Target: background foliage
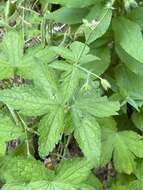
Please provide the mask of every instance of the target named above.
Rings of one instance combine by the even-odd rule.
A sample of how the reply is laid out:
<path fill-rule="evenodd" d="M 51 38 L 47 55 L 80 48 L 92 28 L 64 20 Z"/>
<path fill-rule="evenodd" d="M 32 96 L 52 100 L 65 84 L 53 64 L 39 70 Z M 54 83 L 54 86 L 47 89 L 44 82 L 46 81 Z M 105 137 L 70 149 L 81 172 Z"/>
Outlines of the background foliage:
<path fill-rule="evenodd" d="M 0 5 L 0 185 L 2 190 L 101 190 L 139 190 L 143 189 L 143 105 L 143 38 L 142 34 L 143 26 L 143 1 L 127 0 L 15 0 L 1 0 Z"/>

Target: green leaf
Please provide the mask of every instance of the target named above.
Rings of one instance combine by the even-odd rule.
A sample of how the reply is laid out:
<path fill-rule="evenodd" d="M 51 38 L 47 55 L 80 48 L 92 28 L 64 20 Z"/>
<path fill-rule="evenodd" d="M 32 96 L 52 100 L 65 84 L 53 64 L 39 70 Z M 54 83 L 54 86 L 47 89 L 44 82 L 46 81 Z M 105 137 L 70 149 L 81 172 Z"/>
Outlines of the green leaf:
<path fill-rule="evenodd" d="M 116 184 L 112 185 L 113 186 L 109 189 L 112 190 L 131 190 L 128 186 L 117 184 Z"/>
<path fill-rule="evenodd" d="M 113 26 L 113 28 L 115 35 L 116 49 L 118 54 L 120 58 L 125 64 L 128 68 L 137 74 L 141 74 L 142 76 L 143 60 L 143 53 L 142 55 L 143 47 L 143 42 L 141 30 L 138 24 L 127 19 L 122 17 L 116 19 L 114 19 Z M 124 30 L 121 29 L 125 28 L 124 29 Z"/>
<path fill-rule="evenodd" d="M 87 64 L 84 64 L 84 67 L 94 73 L 98 75 L 99 76 L 105 72 L 109 66 L 111 62 L 111 59 L 110 52 L 109 48 L 102 46 L 104 47 L 96 48 L 92 48 L 91 50 L 91 54 L 95 55 L 100 58 L 98 59 L 100 60 L 94 60 L 91 62 Z"/>
<path fill-rule="evenodd" d="M 85 183 L 91 185 L 93 187 L 95 188 L 93 189 L 102 190 L 103 190 L 103 186 L 101 182 L 94 174 L 90 174 Z"/>
<path fill-rule="evenodd" d="M 142 131 L 143 131 L 143 113 L 141 112 L 133 112 L 132 116 L 132 120 L 135 126 Z"/>
<path fill-rule="evenodd" d="M 103 3 L 99 2 L 91 9 L 91 10 L 87 16 L 86 18 L 90 23 L 93 19 L 94 20 L 97 22 L 97 25 L 96 25 L 94 30 L 93 30 L 87 26 L 84 27 L 84 30 L 87 43 L 89 44 L 93 42 L 105 34 L 108 29 L 109 28 L 112 16 L 112 11 L 111 9 L 107 9 Z"/>
<path fill-rule="evenodd" d="M 93 163 L 85 159 L 77 158 L 76 159 L 66 160 L 65 160 L 61 162 L 56 170 L 56 176 L 55 180 L 64 182 L 65 184 L 67 183 L 76 184 L 74 185 L 79 184 L 86 180 L 90 173 L 91 168 L 92 170 L 93 164 Z"/>
<path fill-rule="evenodd" d="M 79 86 L 79 81 L 81 77 L 80 78 L 80 73 L 78 69 L 79 68 L 77 68 L 74 66 L 72 66 L 71 70 L 70 70 L 66 72 L 62 75 L 62 82 L 61 86 L 62 92 L 63 101 L 66 102 L 68 102 L 73 96 L 77 90 L 78 84 Z"/>
<path fill-rule="evenodd" d="M 46 0 L 50 3 L 60 4 L 67 7 L 81 8 L 91 5 L 95 4 L 97 1 L 98 0 L 84 0 L 84 2 L 81 0 L 71 0 L 73 1 L 69 0 L 53 0 L 55 1 L 51 0 Z"/>
<path fill-rule="evenodd" d="M 115 101 L 109 101 L 107 97 L 97 97 L 92 94 L 92 95 L 83 96 L 79 96 L 75 102 L 76 103 L 72 106 L 76 109 L 78 109 L 84 112 L 86 112 L 96 117 L 108 117 L 112 115 L 117 115 L 117 112 L 120 108 L 119 102 Z"/>
<path fill-rule="evenodd" d="M 10 141 L 11 140 L 18 139 L 16 138 L 24 137 L 25 135 L 24 131 L 22 130 L 23 129 L 19 127 L 21 126 L 16 126 L 12 120 L 11 119 L 11 118 L 4 114 L 0 113 L 0 155 L 4 155 L 6 150 L 6 142 Z"/>
<path fill-rule="evenodd" d="M 143 7 L 139 7 L 135 9 L 134 9 L 128 14 L 128 18 L 135 22 L 139 24 L 142 30 L 143 30 Z"/>
<path fill-rule="evenodd" d="M 22 39 L 22 36 L 16 32 L 12 31 L 10 33 L 9 31 L 5 38 L 5 41 L 4 39 L 2 46 L 3 44 L 3 50 L 8 60 L 8 62 L 12 67 L 16 67 L 20 65 L 21 63 L 21 62 L 23 55 L 23 49 L 24 43 Z"/>
<path fill-rule="evenodd" d="M 37 59 L 43 62 L 49 62 L 55 58 L 55 53 L 50 50 L 49 48 L 44 48 L 41 46 L 36 47 L 29 50 L 24 53 L 24 44 L 23 39 L 21 34 L 15 31 L 9 31 L 2 42 L 0 47 L 1 51 L 0 56 L 0 64 L 1 72 L 0 79 L 6 79 L 12 76 L 13 78 L 14 74 L 20 74 L 20 75 L 26 78 L 31 79 L 33 72 L 33 70 L 37 62 Z"/>
<path fill-rule="evenodd" d="M 64 112 L 63 108 L 59 106 L 59 107 L 56 106 L 52 111 L 51 113 L 43 117 L 39 124 L 39 126 L 38 131 L 40 136 L 39 139 L 39 152 L 42 157 L 44 157 L 50 153 L 61 138 L 61 136 L 64 130 Z"/>
<path fill-rule="evenodd" d="M 31 88 L 27 87 L 15 87 L 11 89 L 7 89 L 3 90 L 0 91 L 0 101 L 1 101 L 6 104 L 7 104 L 11 107 L 16 110 L 20 110 L 21 113 L 32 116 L 41 115 L 47 113 L 48 110 L 51 105 L 54 105 L 53 99 L 52 101 L 47 100 L 47 97 L 43 97 L 43 96 L 38 90 Z"/>
<path fill-rule="evenodd" d="M 121 95 L 128 101 L 128 103 L 135 107 L 137 110 L 140 105 L 141 106 L 143 102 L 143 82 L 142 84 L 143 77 L 132 72 L 127 68 L 122 65 L 118 65 L 116 68 L 115 73 L 116 83 L 119 87 Z M 135 106 L 133 105 L 133 101 L 135 102 Z M 138 103 L 140 103 L 139 106 L 138 106 Z M 133 100 L 132 102 L 130 101 Z"/>
<path fill-rule="evenodd" d="M 89 9 L 87 8 L 80 9 L 78 8 L 71 8 L 63 7 L 59 9 L 53 12 L 52 12 L 47 15 L 47 19 L 51 20 L 55 20 L 53 21 L 58 22 L 66 24 L 75 24 L 82 23 L 82 19 L 85 18 L 88 13 Z"/>
<path fill-rule="evenodd" d="M 94 55 L 89 54 L 90 50 L 90 49 L 87 45 L 83 43 L 78 41 L 74 41 L 70 46 L 70 48 L 69 49 L 62 47 L 58 46 L 60 47 L 52 47 L 51 49 L 56 52 L 56 53 L 62 57 L 68 61 L 66 62 L 69 62 L 79 64 L 84 64 L 88 63 L 92 61 L 99 60 L 99 58 Z"/>
<path fill-rule="evenodd" d="M 37 180 L 37 178 L 39 175 L 40 174 L 36 172 L 43 170 L 39 164 L 38 168 L 37 165 L 34 165 L 34 168 L 32 167 L 32 172 L 31 176 L 29 171 L 28 175 L 31 179 L 33 175 L 37 177 L 30 180 L 33 180 L 28 184 L 23 184 L 23 179 L 20 184 L 13 182 L 5 185 L 2 189 L 7 190 L 33 190 L 37 189 L 42 190 L 42 189 L 49 190 L 75 190 L 86 190 L 87 186 L 89 190 L 93 190 L 92 186 L 88 185 L 80 184 L 83 182 L 87 179 L 88 176 L 93 165 L 94 164 L 84 159 L 73 159 L 75 160 L 70 160 L 62 161 L 56 171 L 56 176 L 54 178 L 48 179 L 47 177 L 47 181 L 44 177 L 46 176 L 39 177 L 39 180 Z M 25 164 L 21 165 L 21 162 L 20 165 L 23 172 L 24 165 Z M 26 170 L 28 169 L 24 170 L 24 176 L 27 175 Z M 30 167 L 31 169 L 31 165 L 29 164 L 28 163 L 27 168 Z M 47 170 L 48 174 L 49 176 L 49 172 Z M 44 167 L 44 171 L 46 170 Z"/>
<path fill-rule="evenodd" d="M 102 126 L 102 148 L 101 161 L 101 165 L 106 165 L 111 159 L 113 154 L 113 156 L 114 166 L 118 172 L 124 172 L 128 174 L 130 174 L 134 171 L 135 167 L 135 157 L 143 158 L 143 143 L 142 136 L 138 135 L 136 132 L 130 131 L 120 131 L 118 132 L 113 121 L 109 126 L 109 122 L 108 121 L 107 126 L 103 122 L 99 125 Z"/>
<path fill-rule="evenodd" d="M 83 71 L 77 66 L 80 64 L 85 64 L 91 61 L 99 59 L 96 56 L 92 55 L 89 54 L 90 49 L 89 48 L 86 44 L 76 41 L 71 44 L 69 49 L 64 48 L 59 46 L 60 47 L 52 47 L 52 50 L 65 59 L 66 59 L 67 62 L 69 62 L 69 67 L 68 65 L 65 61 L 65 63 L 60 61 L 58 67 L 58 62 L 56 62 L 56 66 L 53 62 L 53 67 L 58 69 L 63 70 L 62 68 L 65 67 L 65 71 L 62 75 L 61 79 L 62 83 L 61 84 L 61 88 L 63 100 L 65 102 L 69 101 L 71 98 L 75 93 L 79 84 L 80 80 L 83 76 Z"/>
<path fill-rule="evenodd" d="M 140 190 L 142 188 L 143 184 L 143 171 L 142 173 L 143 169 L 143 162 L 141 161 L 140 160 L 137 164 L 136 168 L 134 172 L 137 179 L 133 180 L 130 184 L 130 186 L 131 190 Z"/>
<path fill-rule="evenodd" d="M 73 109 L 73 119 L 75 128 L 74 129 L 74 136 L 80 147 L 82 151 L 87 159 L 96 161 L 97 166 L 98 165 L 100 160 L 101 146 L 101 134 L 100 127 L 96 120 L 96 119 L 89 115 L 84 115 L 81 111 L 81 113 Z"/>
<path fill-rule="evenodd" d="M 5 156 L 0 164 L 0 168 L 1 176 L 0 175 L 1 180 L 3 180 L 7 183 L 28 183 L 32 181 L 43 180 L 47 180 L 51 179 L 52 175 L 53 175 L 52 171 L 50 171 L 44 167 L 44 165 L 39 161 L 38 161 L 31 157 L 30 158 L 18 156 L 19 157 L 14 157 L 6 156 L 6 158 Z"/>
<path fill-rule="evenodd" d="M 7 184 L 2 187 L 2 190 L 25 190 L 25 186 L 27 186 L 25 184 L 21 184 L 15 183 L 17 184 L 11 183 L 13 184 L 9 183 L 11 184 Z"/>

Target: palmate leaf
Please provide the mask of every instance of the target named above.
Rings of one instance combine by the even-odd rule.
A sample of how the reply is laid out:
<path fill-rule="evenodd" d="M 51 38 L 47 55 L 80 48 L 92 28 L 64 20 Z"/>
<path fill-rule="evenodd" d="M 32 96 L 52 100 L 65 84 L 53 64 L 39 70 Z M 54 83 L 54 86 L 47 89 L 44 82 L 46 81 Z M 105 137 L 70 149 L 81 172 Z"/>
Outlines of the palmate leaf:
<path fill-rule="evenodd" d="M 46 65 L 41 65 L 41 67 L 39 63 L 39 66 L 35 70 L 33 78 L 34 78 L 34 82 L 36 87 L 29 86 L 21 87 L 17 87 L 10 89 L 0 91 L 0 101 L 10 106 L 14 109 L 25 115 L 30 116 L 38 116 L 43 115 L 48 113 L 48 115 L 45 115 L 41 120 L 39 124 L 39 148 L 40 154 L 43 158 L 44 157 L 50 153 L 53 149 L 60 139 L 62 134 L 64 130 L 64 110 L 62 106 L 61 105 L 61 99 L 59 94 L 60 94 L 57 90 L 57 86 L 55 81 L 54 80 L 54 76 L 51 71 L 47 69 Z M 38 68 L 39 70 L 39 75 L 38 72 Z"/>
<path fill-rule="evenodd" d="M 59 165 L 56 170 L 56 175 L 55 180 L 64 182 L 65 183 L 69 183 L 77 185 L 85 181 L 89 175 L 93 166 L 93 162 L 89 161 L 85 159 L 79 158 L 74 158 L 76 159 L 67 160 L 63 160 Z"/>
<path fill-rule="evenodd" d="M 101 132 L 100 127 L 98 123 L 95 118 L 89 115 L 85 115 L 79 112 L 79 113 L 75 110 L 73 108 L 73 117 L 74 127 L 74 136 L 80 147 L 82 151 L 87 159 L 95 160 L 95 162 L 98 166 L 100 160 L 101 148 Z"/>
<path fill-rule="evenodd" d="M 63 97 L 64 102 L 65 102 L 69 101 L 72 96 L 74 95 L 79 84 L 81 78 L 83 78 L 84 74 L 82 70 L 78 68 L 78 65 L 82 64 L 86 64 L 92 61 L 99 60 L 99 58 L 98 58 L 94 55 L 89 54 L 90 50 L 90 49 L 86 44 L 76 41 L 71 44 L 69 49 L 68 49 L 61 47 L 52 47 L 52 50 L 63 58 L 66 59 L 66 62 L 62 61 L 61 63 L 61 61 L 50 64 L 50 67 L 60 70 L 64 70 L 65 71 L 62 76 L 61 81 L 62 81 L 61 86 L 61 90 L 63 93 L 62 97 Z M 69 65 L 67 64 L 69 61 Z"/>
<path fill-rule="evenodd" d="M 16 156 L 18 157 L 5 156 L 2 160 L 0 164 L 0 170 L 1 174 L 0 179 L 6 183 L 28 183 L 32 181 L 45 180 L 49 180 L 54 176 L 54 172 L 50 171 L 46 168 L 44 166 L 41 162 L 36 160 L 32 157 L 26 158 L 28 157 Z"/>
<path fill-rule="evenodd" d="M 117 171 L 120 172 L 124 172 L 128 174 L 130 174 L 134 171 L 135 167 L 135 157 L 143 158 L 143 143 L 142 136 L 139 135 L 135 132 L 129 130 L 117 132 L 116 123 L 112 120 L 107 119 L 105 120 L 100 121 L 100 126 L 102 126 L 102 145 L 101 164 L 102 166 L 105 165 L 111 160 L 113 154 L 113 159 L 114 165 Z"/>
<path fill-rule="evenodd" d="M 82 159 L 72 159 L 74 160 L 64 161 L 57 167 L 55 178 L 53 174 L 53 178 L 46 181 L 44 178 L 45 177 L 44 175 L 43 180 L 40 176 L 39 180 L 32 179 L 32 181 L 28 184 L 22 184 L 23 180 L 21 181 L 17 181 L 17 184 L 12 181 L 4 186 L 2 189 L 7 190 L 5 189 L 16 190 L 27 190 L 25 189 L 32 190 L 39 189 L 39 190 L 44 188 L 46 190 L 54 190 L 52 189 L 59 190 L 69 190 L 67 189 L 74 190 L 80 190 L 78 189 L 84 190 L 88 187 L 89 190 L 94 190 L 94 188 L 92 186 L 88 185 L 84 185 L 83 183 L 87 178 L 89 174 L 92 167 L 92 163 L 86 160 Z M 36 170 L 37 172 L 44 169 L 41 165 L 41 169 L 36 168 Z M 21 162 L 20 167 L 24 168 L 24 163 L 22 163 Z M 33 175 L 40 175 L 37 173 L 38 174 L 31 173 L 31 179 Z M 26 174 L 27 175 L 25 171 L 23 178 Z M 47 178 L 49 174 L 47 172 Z M 26 167 L 26 163 L 25 161 L 25 165 Z M 34 169 L 33 167 L 32 170 Z M 65 169 L 66 167 L 66 171 Z M 82 187 L 83 185 L 83 189 Z"/>
<path fill-rule="evenodd" d="M 112 115 L 116 115 L 120 107 L 118 102 L 111 102 L 106 98 L 108 97 L 101 97 L 98 94 L 88 93 L 84 95 L 81 93 L 76 97 L 74 102 L 72 106 L 71 107 L 72 113 L 72 117 L 74 128 L 74 135 L 82 151 L 88 160 L 89 159 L 96 161 L 97 166 L 99 164 L 101 147 L 101 134 L 100 127 L 97 120 L 94 118 L 103 117 L 107 117 Z"/>
<path fill-rule="evenodd" d="M 6 142 L 8 142 L 8 141 L 16 139 L 22 137 L 20 138 L 24 138 L 25 134 L 21 127 L 20 126 L 16 126 L 12 120 L 8 116 L 1 113 L 0 114 L 0 155 L 4 155 L 6 150 Z"/>
<path fill-rule="evenodd" d="M 10 184 L 6 185 L 1 189 L 4 190 L 27 190 L 25 189 L 30 190 L 36 190 L 34 189 L 43 190 L 41 189 L 48 190 L 70 190 L 68 189 L 73 190 L 97 190 L 91 186 L 85 184 L 85 185 L 80 184 L 79 186 L 74 186 L 70 184 L 63 183 L 52 181 L 54 182 L 49 182 L 49 183 L 46 181 L 38 181 L 36 182 L 30 183 L 29 185 L 19 184 L 20 185 L 16 184 Z"/>
<path fill-rule="evenodd" d="M 113 26 L 113 28 L 115 35 L 116 49 L 119 56 L 121 60 L 125 63 L 128 68 L 137 74 L 141 74 L 142 76 L 143 61 L 143 57 L 142 53 L 143 49 L 143 42 L 142 35 L 140 27 L 137 23 L 131 21 L 123 17 L 119 17 L 121 18 L 114 19 Z M 124 30 L 121 29 L 124 27 Z"/>

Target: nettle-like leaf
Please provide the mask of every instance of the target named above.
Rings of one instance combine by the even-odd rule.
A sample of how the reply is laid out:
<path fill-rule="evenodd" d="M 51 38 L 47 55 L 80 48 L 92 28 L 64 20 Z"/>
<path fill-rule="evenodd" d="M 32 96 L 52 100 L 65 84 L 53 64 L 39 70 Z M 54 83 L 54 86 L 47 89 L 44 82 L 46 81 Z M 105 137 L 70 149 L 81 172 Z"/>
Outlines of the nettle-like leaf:
<path fill-rule="evenodd" d="M 20 126 L 16 126 L 14 122 L 11 119 L 11 118 L 6 115 L 2 113 L 0 113 L 0 155 L 4 155 L 6 150 L 6 144 L 8 141 L 16 139 L 22 137 L 20 138 L 24 138 L 25 134 L 21 127 Z"/>
<path fill-rule="evenodd" d="M 89 54 L 90 49 L 89 48 L 86 44 L 76 41 L 71 44 L 69 49 L 68 49 L 61 47 L 54 47 L 51 49 L 55 51 L 55 53 L 56 53 L 65 59 L 66 59 L 66 62 L 62 62 L 56 63 L 53 62 L 50 66 L 53 68 L 66 71 L 64 72 L 62 76 L 62 82 L 61 86 L 63 94 L 63 98 L 65 102 L 69 100 L 74 94 L 79 84 L 80 79 L 83 78 L 84 74 L 82 66 L 79 65 L 90 63 L 89 62 L 100 59 L 98 58 L 94 55 Z"/>
<path fill-rule="evenodd" d="M 56 81 L 56 76 L 52 70 L 47 65 L 39 63 L 37 67 L 34 70 L 33 76 L 35 87 L 30 86 L 20 87 L 16 87 L 11 89 L 7 89 L 0 91 L 0 100 L 14 109 L 21 112 L 23 114 L 29 116 L 34 116 L 45 115 L 41 120 L 38 126 L 39 136 L 39 147 L 40 154 L 43 158 L 50 153 L 53 149 L 60 139 L 64 131 L 64 127 L 67 105 L 65 104 L 73 99 L 74 91 L 77 90 L 77 84 L 75 88 L 75 84 L 73 78 L 69 81 L 62 81 L 61 85 L 58 85 Z M 86 116 L 84 121 L 81 120 L 81 116 L 79 114 L 78 122 L 75 126 L 75 134 L 80 134 L 80 140 L 77 136 L 77 140 L 86 157 L 90 159 L 97 159 L 99 163 L 100 151 L 100 131 L 97 121 L 92 117 L 107 117 L 112 115 L 116 115 L 120 107 L 119 103 L 115 101 L 109 101 L 107 97 L 93 96 L 89 95 L 87 96 L 83 96 L 79 95 L 74 101 L 71 106 L 72 110 L 79 111 Z M 89 142 L 92 149 L 88 150 L 88 141 L 85 141 L 85 132 L 88 131 L 94 132 L 92 140 Z M 76 47 L 73 51 L 75 61 L 77 61 Z M 85 47 L 85 52 L 89 52 L 89 49 Z M 72 118 L 73 122 L 76 118 Z M 78 129 L 80 125 L 83 127 Z M 74 67 L 76 68 L 76 72 L 78 68 Z M 71 65 L 72 63 L 67 64 Z M 91 122 L 94 120 L 94 123 Z"/>
<path fill-rule="evenodd" d="M 87 26 L 84 26 L 84 30 L 87 43 L 89 44 L 93 42 L 105 34 L 109 27 L 111 21 L 112 15 L 112 11 L 111 9 L 106 7 L 105 4 L 104 4 L 99 1 L 91 10 L 87 16 L 86 18 L 90 23 L 91 21 L 91 25 L 92 25 L 92 21 L 95 20 L 95 27 L 93 24 L 93 29 Z"/>
<path fill-rule="evenodd" d="M 27 160 L 27 162 L 17 162 L 19 163 L 17 168 L 19 168 L 23 169 L 29 167 L 30 167 L 32 172 L 31 174 L 28 170 L 28 176 L 26 172 L 21 172 L 23 171 L 17 169 L 19 174 L 22 178 L 18 178 L 17 183 L 15 183 L 15 180 L 10 180 L 2 189 L 6 190 L 7 189 L 11 189 L 23 190 L 27 189 L 31 190 L 38 189 L 43 189 L 43 188 L 47 190 L 56 189 L 60 190 L 59 189 L 63 190 L 63 189 L 67 190 L 68 189 L 79 190 L 80 187 L 81 189 L 82 190 L 83 190 L 87 188 L 92 190 L 96 189 L 92 187 L 92 186 L 84 184 L 84 182 L 87 178 L 89 175 L 90 171 L 92 167 L 92 163 L 87 161 L 88 160 L 80 159 L 72 159 L 74 160 L 63 161 L 59 166 L 55 172 L 55 176 L 51 170 L 52 175 L 51 179 L 47 179 L 50 174 L 42 165 L 40 167 L 40 163 L 36 163 L 38 161 L 35 161 L 35 166 L 31 168 L 31 163 L 33 162 Z M 24 179 L 26 179 L 25 184 L 23 183 Z M 44 173 L 44 176 L 40 175 Z M 9 172 L 10 171 L 6 171 L 5 173 Z M 40 176 L 39 179 L 36 178 Z M 15 168 L 16 169 L 14 165 L 13 168 Z M 36 169 L 37 173 L 35 171 Z M 47 180 L 45 178 L 46 176 Z M 24 170 L 25 171 L 28 169 Z"/>
<path fill-rule="evenodd" d="M 40 46 L 34 50 L 30 50 L 30 53 L 28 53 L 24 54 L 24 44 L 23 39 L 21 34 L 15 31 L 11 31 L 9 32 L 8 32 L 1 44 L 0 49 L 1 49 L 0 58 L 0 64 L 1 72 L 0 79 L 6 79 L 10 77 L 14 76 L 15 72 L 17 74 L 19 74 L 27 78 L 31 78 L 33 68 L 36 63 L 35 59 L 37 58 L 39 59 L 43 59 L 43 56 L 45 56 L 45 52 L 46 50 L 46 54 L 50 54 L 50 56 L 46 56 L 46 58 L 52 59 L 55 56 L 46 48 L 44 49 L 41 47 Z"/>
<path fill-rule="evenodd" d="M 120 58 L 125 64 L 128 68 L 137 74 L 141 74 L 142 76 L 143 60 L 143 53 L 142 55 L 143 47 L 143 42 L 141 30 L 140 26 L 138 24 L 123 17 L 118 17 L 120 18 L 114 19 L 113 26 L 113 28 L 115 35 L 116 49 L 118 54 Z M 123 29 L 124 27 L 124 31 Z"/>
<path fill-rule="evenodd" d="M 103 127 L 102 130 L 102 150 L 101 161 L 101 165 L 106 165 L 111 159 L 113 155 L 113 159 L 114 165 L 115 167 L 118 172 L 124 172 L 128 174 L 130 174 L 134 171 L 135 167 L 135 159 L 136 157 L 143 158 L 143 143 L 142 136 L 141 136 L 135 132 L 134 132 L 130 130 L 121 131 L 117 131 L 116 124 L 112 119 L 106 119 L 102 121 L 100 121 L 100 125 Z"/>

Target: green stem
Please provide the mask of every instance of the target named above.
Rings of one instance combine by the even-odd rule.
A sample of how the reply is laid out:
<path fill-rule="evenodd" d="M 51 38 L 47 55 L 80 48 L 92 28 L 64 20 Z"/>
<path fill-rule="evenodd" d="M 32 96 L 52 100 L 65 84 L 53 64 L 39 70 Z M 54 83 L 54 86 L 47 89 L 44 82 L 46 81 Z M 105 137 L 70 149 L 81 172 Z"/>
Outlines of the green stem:
<path fill-rule="evenodd" d="M 27 128 L 28 128 L 26 124 L 20 115 L 17 113 L 18 116 L 24 128 L 26 137 L 27 153 L 28 158 L 30 156 L 31 156 L 29 143 L 28 136 Z"/>
<path fill-rule="evenodd" d="M 64 149 L 62 157 L 65 157 L 66 155 L 67 149 L 71 140 L 72 136 L 73 135 L 69 135 L 66 143 Z"/>

